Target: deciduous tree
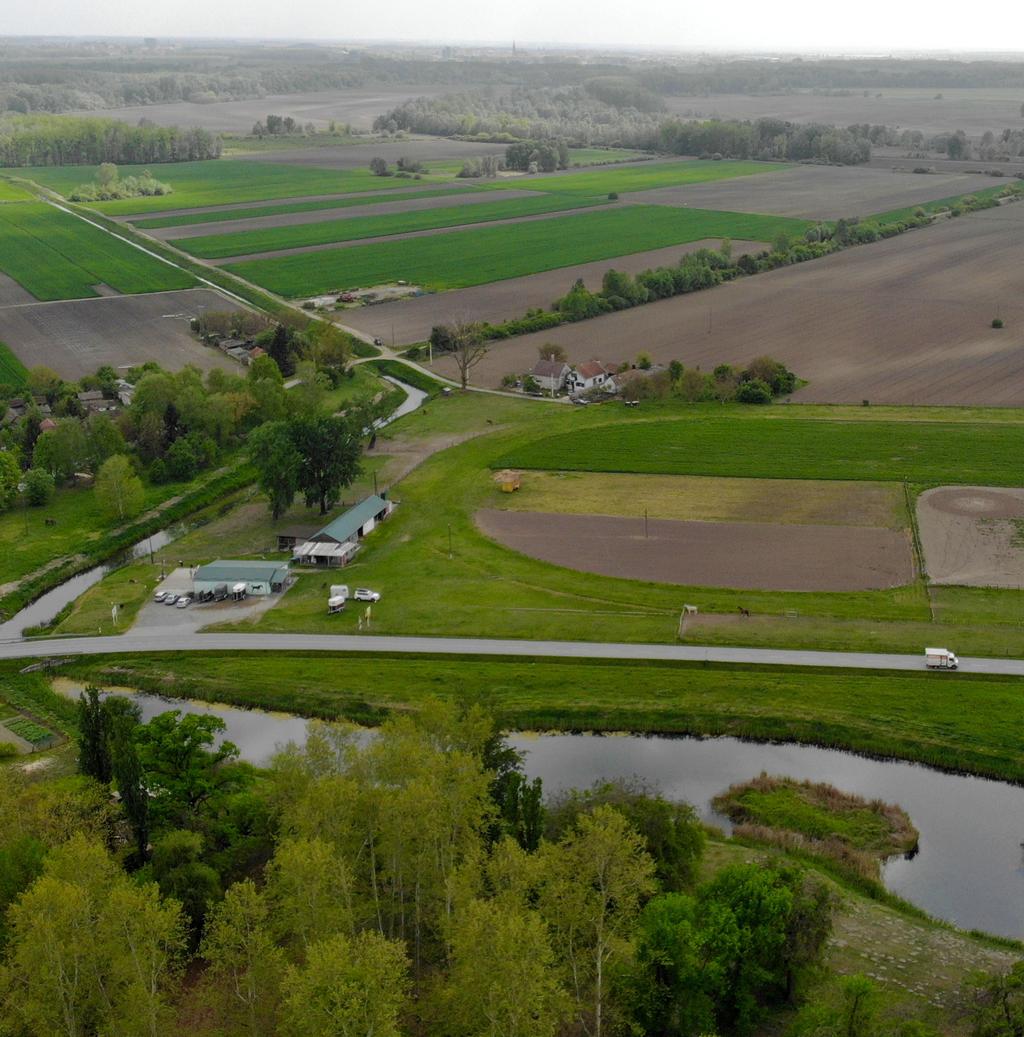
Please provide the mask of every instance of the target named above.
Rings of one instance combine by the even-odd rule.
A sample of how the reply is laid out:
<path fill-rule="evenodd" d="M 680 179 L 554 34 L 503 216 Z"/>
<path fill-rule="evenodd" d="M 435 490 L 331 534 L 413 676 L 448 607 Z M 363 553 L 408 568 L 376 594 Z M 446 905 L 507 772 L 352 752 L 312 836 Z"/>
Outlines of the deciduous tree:
<path fill-rule="evenodd" d="M 128 458 L 124 455 L 118 454 L 108 459 L 102 466 L 96 476 L 95 493 L 105 512 L 112 518 L 123 521 L 139 514 L 143 508 L 145 496 L 141 480 L 135 474 Z"/>

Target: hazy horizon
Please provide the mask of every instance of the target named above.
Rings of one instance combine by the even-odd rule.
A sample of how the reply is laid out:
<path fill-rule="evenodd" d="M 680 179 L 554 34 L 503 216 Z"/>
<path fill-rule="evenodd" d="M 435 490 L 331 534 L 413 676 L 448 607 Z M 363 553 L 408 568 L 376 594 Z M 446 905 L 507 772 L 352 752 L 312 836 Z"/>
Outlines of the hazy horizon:
<path fill-rule="evenodd" d="M 404 0 L 397 0 L 387 8 L 387 31 L 383 31 L 376 10 L 355 5 L 343 10 L 325 0 L 309 0 L 299 7 L 222 0 L 214 6 L 200 0 L 179 0 L 171 10 L 139 9 L 123 0 L 94 0 L 81 6 L 69 0 L 39 0 L 31 6 L 20 5 L 6 16 L 3 35 L 58 38 L 158 37 L 189 40 L 302 41 L 362 45 L 410 44 L 472 46 L 525 46 L 664 51 L 837 56 L 934 55 L 943 57 L 1008 56 L 1022 53 L 1006 49 L 1007 39 L 1024 39 L 1024 9 L 1002 12 L 998 19 L 948 20 L 936 5 L 919 2 L 899 5 L 868 0 L 855 9 L 841 10 L 805 0 L 788 0 L 772 7 L 746 0 L 724 7 L 682 10 L 668 0 L 652 0 L 641 18 L 629 18 L 606 1 L 565 0 L 557 4 L 528 3 L 489 10 L 484 18 L 469 0 L 452 0 L 440 7 L 429 8 Z"/>

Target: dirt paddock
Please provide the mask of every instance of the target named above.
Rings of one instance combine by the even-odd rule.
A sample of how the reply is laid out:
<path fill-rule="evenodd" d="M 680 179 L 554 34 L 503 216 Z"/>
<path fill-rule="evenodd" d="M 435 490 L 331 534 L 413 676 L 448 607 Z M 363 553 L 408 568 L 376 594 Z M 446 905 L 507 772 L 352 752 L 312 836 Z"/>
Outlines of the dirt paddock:
<path fill-rule="evenodd" d="M 1001 587 L 1023 587 L 1024 580 L 1024 489 L 969 487 L 937 487 L 922 494 L 917 501 L 918 522 L 926 566 L 931 582 L 936 584 Z"/>
<path fill-rule="evenodd" d="M 749 523 L 648 520 L 646 534 L 643 518 L 485 510 L 475 514 L 480 531 L 507 547 L 534 558 L 582 571 L 629 579 L 692 586 L 723 587 L 754 590 L 853 591 L 889 588 L 910 582 L 914 574 L 911 546 L 906 533 L 876 528 Z"/>

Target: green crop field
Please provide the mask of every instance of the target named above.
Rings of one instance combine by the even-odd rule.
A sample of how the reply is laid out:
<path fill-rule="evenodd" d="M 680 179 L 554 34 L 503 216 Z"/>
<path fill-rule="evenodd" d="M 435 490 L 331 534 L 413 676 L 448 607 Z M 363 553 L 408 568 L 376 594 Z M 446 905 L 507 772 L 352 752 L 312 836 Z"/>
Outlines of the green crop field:
<path fill-rule="evenodd" d="M 654 162 L 616 168 L 606 168 L 587 172 L 569 173 L 511 182 L 519 189 L 546 191 L 587 196 L 606 195 L 610 192 L 627 193 L 781 171 L 791 167 L 785 164 L 760 162 L 730 161 L 695 161 Z"/>
<path fill-rule="evenodd" d="M 0 385 L 7 385 L 18 389 L 25 384 L 27 377 L 27 370 L 24 365 L 13 352 L 4 342 L 0 341 Z"/>
<path fill-rule="evenodd" d="M 469 195 L 479 193 L 480 189 L 468 186 L 464 189 L 442 188 L 432 188 L 416 190 L 395 190 L 382 197 L 371 193 L 329 200 L 294 202 L 256 206 L 248 208 L 206 211 L 183 215 L 146 218 L 132 220 L 134 226 L 145 230 L 220 222 L 229 222 L 253 218 L 323 210 L 326 214 L 333 210 L 376 204 L 398 202 L 415 199 Z"/>
<path fill-rule="evenodd" d="M 38 299 L 45 301 L 91 297 L 98 295 L 92 286 L 102 283 L 126 294 L 187 288 L 196 284 L 191 275 L 164 263 L 70 214 L 43 203 L 9 203 L 0 207 L 0 270 L 17 281 Z"/>
<path fill-rule="evenodd" d="M 121 176 L 141 174 L 146 168 L 159 180 L 172 186 L 172 193 L 164 196 L 136 198 L 94 203 L 96 209 L 110 215 L 157 212 L 176 209 L 314 195 L 398 189 L 411 186 L 409 179 L 377 177 L 368 170 L 336 170 L 288 164 L 223 159 L 197 162 L 170 163 L 150 166 L 118 166 Z M 19 170 L 19 174 L 66 196 L 81 184 L 91 182 L 97 177 L 97 166 L 70 166 L 66 167 L 32 167 Z"/>
<path fill-rule="evenodd" d="M 857 480 L 1020 485 L 1019 459 L 1024 448 L 1024 430 L 1018 425 L 987 424 L 969 427 L 946 422 L 854 422 L 778 419 L 743 419 L 704 417 L 699 420 L 656 420 L 631 424 L 617 423 L 539 439 L 494 460 L 494 467 L 729 476 Z"/>
<path fill-rule="evenodd" d="M 25 189 L 7 179 L 0 178 L 0 202 L 14 202 L 32 200 L 33 196 Z"/>
<path fill-rule="evenodd" d="M 5 726 L 15 734 L 34 745 L 44 742 L 52 736 L 52 732 L 31 720 L 25 717 L 18 717 L 5 722 Z"/>
<path fill-rule="evenodd" d="M 573 209 L 604 203 L 597 199 L 566 198 L 551 194 L 543 194 L 533 198 L 514 199 L 366 217 L 357 217 L 314 223 L 184 239 L 177 246 L 198 257 L 211 259 L 298 247 L 488 222 Z"/>
<path fill-rule="evenodd" d="M 231 264 L 227 269 L 284 296 L 301 297 L 335 289 L 361 287 L 401 280 L 438 290 L 466 287 L 708 238 L 728 237 L 741 240 L 770 241 L 780 230 L 797 236 L 810 225 L 804 221 L 780 217 L 651 206 L 626 206 L 533 222 L 471 229 L 440 235 Z"/>

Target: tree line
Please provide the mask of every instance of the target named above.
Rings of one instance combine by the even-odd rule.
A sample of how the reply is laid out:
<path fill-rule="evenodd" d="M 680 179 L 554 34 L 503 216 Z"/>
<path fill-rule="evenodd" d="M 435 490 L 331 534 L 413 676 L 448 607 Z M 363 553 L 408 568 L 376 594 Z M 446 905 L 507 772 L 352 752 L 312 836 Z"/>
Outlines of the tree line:
<path fill-rule="evenodd" d="M 0 116 L 0 167 L 94 165 L 102 163 L 138 164 L 179 162 L 217 158 L 221 155 L 222 145 L 220 137 L 202 128 L 180 129 L 176 127 L 134 126 L 113 119 L 46 115 L 8 115 Z"/>

